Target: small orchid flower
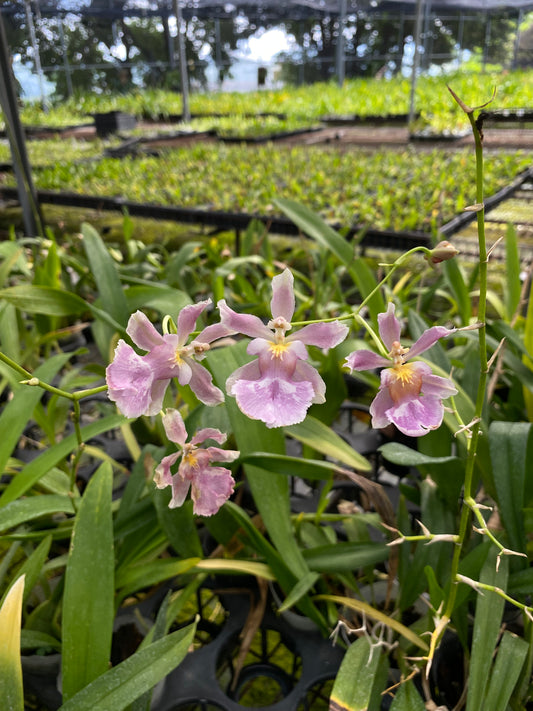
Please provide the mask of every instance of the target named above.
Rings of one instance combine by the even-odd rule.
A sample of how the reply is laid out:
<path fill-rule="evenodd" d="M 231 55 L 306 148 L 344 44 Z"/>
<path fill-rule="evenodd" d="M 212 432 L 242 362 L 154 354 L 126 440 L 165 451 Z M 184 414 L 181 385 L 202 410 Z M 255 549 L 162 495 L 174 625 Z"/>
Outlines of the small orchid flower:
<path fill-rule="evenodd" d="M 178 445 L 178 451 L 163 458 L 155 470 L 154 481 L 158 488 L 172 487 L 172 497 L 168 507 L 175 508 L 183 504 L 190 487 L 193 504 L 193 513 L 203 516 L 210 516 L 216 513 L 234 491 L 234 480 L 228 468 L 210 466 L 212 462 L 231 462 L 239 457 L 240 452 L 213 447 L 199 448 L 209 438 L 221 445 L 225 442 L 227 435 L 214 428 L 206 428 L 199 430 L 187 443 L 187 432 L 181 414 L 176 409 L 167 409 L 162 420 L 168 439 Z M 176 474 L 172 474 L 171 467 L 182 457 Z"/>
<path fill-rule="evenodd" d="M 389 353 L 388 358 L 367 350 L 354 351 L 346 359 L 346 365 L 353 371 L 369 370 L 382 367 L 380 388 L 370 407 L 373 428 L 383 428 L 392 423 L 404 434 L 415 437 L 424 435 L 441 425 L 444 414 L 443 400 L 458 392 L 450 379 L 434 375 L 429 365 L 423 362 L 406 362 L 411 358 L 419 355 L 434 345 L 438 340 L 451 334 L 455 330 L 439 326 L 431 327 L 424 332 L 411 348 L 403 348 L 400 343 L 400 324 L 395 315 L 395 305 L 389 302 L 387 312 L 377 315 L 380 337 Z"/>
<path fill-rule="evenodd" d="M 197 362 L 203 359 L 213 341 L 230 334 L 229 330 L 220 324 L 208 325 L 190 344 L 186 344 L 199 316 L 211 302 L 207 300 L 183 308 L 178 315 L 177 332 L 160 335 L 144 313 L 138 311 L 130 317 L 126 331 L 136 345 L 148 353 L 140 357 L 123 339 L 118 343 L 112 363 L 107 367 L 106 374 L 109 398 L 114 401 L 125 416 L 133 418 L 143 415 L 154 415 L 161 410 L 164 395 L 171 378 L 177 377 L 180 385 L 189 385 L 199 400 L 207 405 L 217 405 L 225 399 L 220 389 L 213 385 L 211 373 Z"/>
<path fill-rule="evenodd" d="M 218 302 L 222 323 L 234 332 L 239 332 L 254 339 L 248 345 L 247 352 L 259 358 L 237 369 L 226 381 L 227 393 L 235 397 L 242 412 L 252 419 L 262 420 L 269 428 L 296 424 L 303 420 L 311 404 L 325 402 L 325 384 L 316 369 L 307 362 L 308 354 L 306 346 L 313 345 L 322 348 L 331 348 L 342 342 L 348 333 L 348 328 L 338 321 L 308 325 L 290 335 L 285 335 L 292 327 L 290 321 L 294 313 L 295 299 L 293 286 L 294 278 L 289 269 L 285 269 L 282 274 L 275 276 L 272 281 L 271 319 L 266 326 L 256 315 L 238 314 L 229 307 L 224 300 Z"/>

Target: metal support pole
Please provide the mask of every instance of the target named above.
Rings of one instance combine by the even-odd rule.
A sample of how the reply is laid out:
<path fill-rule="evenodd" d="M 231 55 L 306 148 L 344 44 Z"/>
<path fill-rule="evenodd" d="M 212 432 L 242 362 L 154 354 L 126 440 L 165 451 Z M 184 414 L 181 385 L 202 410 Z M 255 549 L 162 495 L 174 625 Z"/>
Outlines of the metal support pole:
<path fill-rule="evenodd" d="M 36 35 L 30 0 L 26 0 L 25 5 L 27 22 L 34 56 L 34 62 L 39 81 L 41 104 L 43 111 L 47 111 L 48 107 L 46 101 L 44 86 L 44 77 L 40 57 L 39 47 Z"/>
<path fill-rule="evenodd" d="M 414 37 L 414 48 L 412 72 L 411 83 L 409 108 L 408 125 L 411 126 L 414 120 L 415 112 L 415 99 L 416 83 L 420 60 L 419 47 L 421 36 L 422 21 L 424 10 L 424 0 L 417 0 L 416 7 L 416 19 Z"/>
<path fill-rule="evenodd" d="M 515 39 L 513 57 L 511 67 L 512 69 L 516 69 L 518 66 L 518 59 L 520 40 L 520 36 L 521 32 L 520 27 L 522 23 L 524 13 L 523 8 L 520 8 L 518 13 Z"/>
<path fill-rule="evenodd" d="M 344 33 L 346 17 L 347 4 L 347 0 L 339 0 L 338 36 L 337 42 L 336 63 L 336 70 L 338 85 L 342 88 L 345 78 L 345 42 Z"/>
<path fill-rule="evenodd" d="M 22 211 L 25 232 L 27 236 L 34 237 L 44 234 L 43 221 L 31 173 L 31 168 L 27 154 L 24 132 L 20 120 L 18 109 L 17 98 L 13 82 L 11 63 L 2 13 L 0 11 L 0 106 L 4 114 L 6 130 L 9 142 L 17 185 L 17 192 Z"/>
<path fill-rule="evenodd" d="M 189 83 L 186 58 L 185 38 L 182 29 L 183 22 L 180 4 L 180 0 L 174 0 L 174 8 L 177 26 L 177 34 L 179 55 L 182 99 L 183 108 L 182 111 L 182 119 L 186 122 L 190 121 L 189 94 Z"/>
<path fill-rule="evenodd" d="M 73 96 L 73 89 L 71 69 L 69 63 L 67 50 L 63 26 L 63 20 L 60 16 L 58 25 L 60 38 L 62 49 L 63 62 L 66 80 L 67 94 L 69 98 Z"/>

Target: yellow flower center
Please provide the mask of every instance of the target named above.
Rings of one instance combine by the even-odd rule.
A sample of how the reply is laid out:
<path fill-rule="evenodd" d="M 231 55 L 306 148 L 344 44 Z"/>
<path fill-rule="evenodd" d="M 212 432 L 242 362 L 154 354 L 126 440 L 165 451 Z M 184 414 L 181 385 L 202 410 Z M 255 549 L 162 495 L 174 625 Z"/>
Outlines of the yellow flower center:
<path fill-rule="evenodd" d="M 196 447 L 190 448 L 186 446 L 182 458 L 184 463 L 193 468 L 199 467 L 198 466 L 197 456 L 195 452 Z"/>
<path fill-rule="evenodd" d="M 388 387 L 390 395 L 394 402 L 398 402 L 408 395 L 419 395 L 422 383 L 422 378 L 414 368 L 412 363 L 396 364 L 391 370 L 393 378 Z"/>
<path fill-rule="evenodd" d="M 270 352 L 272 358 L 277 358 L 281 360 L 283 359 L 283 356 L 288 347 L 288 344 L 284 342 L 280 342 L 276 343 L 272 343 L 269 347 Z"/>

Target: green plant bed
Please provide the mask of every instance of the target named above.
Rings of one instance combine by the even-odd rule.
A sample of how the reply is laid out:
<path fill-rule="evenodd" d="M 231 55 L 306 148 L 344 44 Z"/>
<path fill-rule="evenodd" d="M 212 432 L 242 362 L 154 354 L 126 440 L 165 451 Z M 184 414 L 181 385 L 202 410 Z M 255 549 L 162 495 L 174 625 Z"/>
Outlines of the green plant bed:
<path fill-rule="evenodd" d="M 100 140 L 88 141 L 72 139 L 51 138 L 40 140 L 30 140 L 26 142 L 28 157 L 34 167 L 42 166 L 60 162 L 72 162 L 103 155 L 105 148 L 119 143 L 118 139 L 104 142 Z M 11 162 L 11 153 L 7 142 L 0 142 L 0 162 Z"/>
<path fill-rule="evenodd" d="M 128 157 L 123 160 L 106 159 L 81 165 L 66 161 L 54 167 L 35 171 L 35 181 L 38 188 L 94 195 L 117 196 L 139 202 L 233 212 L 275 214 L 274 199 L 280 197 L 290 198 L 306 204 L 329 221 L 345 225 L 366 225 L 378 229 L 435 231 L 476 199 L 471 190 L 473 176 L 467 160 L 467 152 L 446 150 L 418 151 L 414 149 L 345 152 L 315 147 L 274 148 L 273 144 L 254 146 L 205 144 L 161 153 L 159 157 Z M 512 153 L 499 152 L 492 156 L 486 173 L 486 195 L 492 194 L 508 183 L 530 164 L 530 155 L 516 150 Z M 5 181 L 14 184 L 13 177 Z"/>

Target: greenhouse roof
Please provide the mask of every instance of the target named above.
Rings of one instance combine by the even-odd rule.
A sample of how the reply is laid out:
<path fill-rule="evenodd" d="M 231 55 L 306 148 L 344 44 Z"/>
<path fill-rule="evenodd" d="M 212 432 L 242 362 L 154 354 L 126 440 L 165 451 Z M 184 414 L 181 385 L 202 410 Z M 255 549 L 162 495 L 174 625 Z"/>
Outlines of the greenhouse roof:
<path fill-rule="evenodd" d="M 269 22 L 292 20 L 341 14 L 342 0 L 179 0 L 181 12 L 185 18 L 194 16 L 223 19 L 243 15 L 257 22 Z M 35 3 L 42 15 L 62 15 L 66 13 L 113 18 L 128 17 L 168 16 L 174 14 L 175 6 L 174 0 L 97 0 L 77 2 L 73 0 L 40 0 Z M 493 11 L 509 9 L 533 8 L 533 0 L 425 0 L 434 10 L 451 9 L 478 11 Z M 408 8 L 416 4 L 416 0 L 345 0 L 347 15 L 363 10 L 377 11 L 385 9 Z M 3 13 L 25 12 L 25 3 L 21 0 L 9 0 L 2 5 Z"/>

